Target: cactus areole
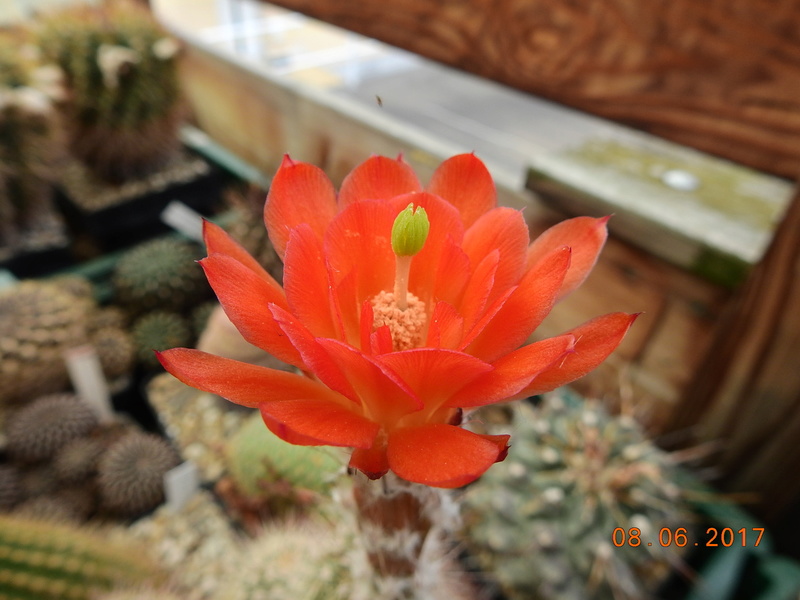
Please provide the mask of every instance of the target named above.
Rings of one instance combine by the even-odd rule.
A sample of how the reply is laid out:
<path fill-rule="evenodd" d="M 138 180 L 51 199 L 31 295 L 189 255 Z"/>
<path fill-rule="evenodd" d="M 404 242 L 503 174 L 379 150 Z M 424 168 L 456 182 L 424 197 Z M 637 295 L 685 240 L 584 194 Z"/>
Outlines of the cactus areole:
<path fill-rule="evenodd" d="M 486 166 L 472 154 L 462 154 L 442 162 L 425 189 L 402 158 L 371 157 L 353 170 L 337 191 L 319 167 L 285 158 L 274 178 L 263 213 L 270 238 L 285 265 L 283 287 L 219 227 L 206 222 L 205 239 L 209 256 L 200 262 L 224 309 L 246 340 L 298 368 L 302 375 L 246 364 L 183 347 L 159 353 L 161 362 L 170 373 L 189 385 L 260 410 L 267 427 L 284 440 L 299 445 L 327 445 L 352 448 L 349 466 L 376 480 L 391 471 L 402 480 L 451 489 L 470 483 L 506 455 L 509 435 L 479 435 L 460 427 L 464 411 L 553 389 L 591 371 L 617 347 L 636 316 L 617 312 L 595 318 L 561 335 L 523 345 L 558 300 L 578 286 L 589 273 L 606 238 L 606 218 L 579 217 L 557 224 L 532 242 L 521 212 L 496 205 L 495 187 Z"/>

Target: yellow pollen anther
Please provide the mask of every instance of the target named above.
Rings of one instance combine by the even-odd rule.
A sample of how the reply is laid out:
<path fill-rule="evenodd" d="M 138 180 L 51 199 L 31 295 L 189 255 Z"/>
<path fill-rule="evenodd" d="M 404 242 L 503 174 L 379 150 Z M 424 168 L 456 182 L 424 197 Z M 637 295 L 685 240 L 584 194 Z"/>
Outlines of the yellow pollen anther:
<path fill-rule="evenodd" d="M 406 297 L 407 305 L 406 309 L 401 309 L 396 302 L 394 293 L 382 291 L 372 299 L 374 316 L 373 327 L 377 328 L 387 324 L 393 341 L 393 351 L 399 351 L 418 347 L 421 345 L 427 318 L 424 302 L 409 292 Z"/>

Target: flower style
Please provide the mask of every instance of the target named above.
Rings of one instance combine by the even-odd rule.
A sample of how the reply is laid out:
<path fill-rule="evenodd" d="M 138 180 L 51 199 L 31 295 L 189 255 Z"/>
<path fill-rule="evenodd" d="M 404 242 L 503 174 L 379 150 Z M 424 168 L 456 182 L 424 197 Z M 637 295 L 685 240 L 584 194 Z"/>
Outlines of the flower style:
<path fill-rule="evenodd" d="M 265 207 L 265 222 L 274 247 L 285 263 L 283 288 L 254 259 L 218 227 L 207 222 L 204 233 L 209 256 L 200 262 L 227 315 L 246 340 L 299 369 L 302 375 L 247 364 L 189 349 L 171 349 L 158 355 L 165 368 L 184 383 L 260 410 L 267 427 L 289 443 L 353 448 L 349 466 L 377 479 L 390 470 L 403 479 L 436 487 L 457 487 L 468 484 L 506 455 L 509 436 L 480 435 L 461 428 L 464 411 L 549 390 L 582 376 L 602 362 L 619 344 L 636 316 L 618 312 L 598 317 L 562 335 L 523 345 L 558 300 L 578 286 L 590 271 L 606 238 L 606 219 L 575 218 L 556 225 L 532 242 L 520 211 L 496 206 L 495 186 L 484 164 L 472 154 L 454 156 L 440 165 L 424 191 L 412 169 L 399 158 L 372 157 L 350 172 L 337 193 L 326 175 L 315 166 L 285 158 L 272 183 Z"/>

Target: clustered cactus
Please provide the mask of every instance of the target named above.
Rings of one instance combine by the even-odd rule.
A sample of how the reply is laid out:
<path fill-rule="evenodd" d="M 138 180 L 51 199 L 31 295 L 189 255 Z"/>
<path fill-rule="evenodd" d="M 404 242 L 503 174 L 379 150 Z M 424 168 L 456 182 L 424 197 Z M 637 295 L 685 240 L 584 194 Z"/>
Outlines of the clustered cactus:
<path fill-rule="evenodd" d="M 68 388 L 69 381 L 63 353 L 69 348 L 95 342 L 95 334 L 99 334 L 98 353 L 107 378 L 111 379 L 128 373 L 132 362 L 132 349 L 127 335 L 118 325 L 112 335 L 106 329 L 96 330 L 94 322 L 96 317 L 102 322 L 104 311 L 99 312 L 90 288 L 71 278 L 62 280 L 26 280 L 0 292 L 0 404 L 18 403 L 28 401 L 45 394 L 60 392 Z"/>
<path fill-rule="evenodd" d="M 164 166 L 178 148 L 177 131 L 183 112 L 178 83 L 175 58 L 180 46 L 162 30 L 147 11 L 129 1 L 120 0 L 96 6 L 82 5 L 49 14 L 41 20 L 36 32 L 44 60 L 56 64 L 63 70 L 69 94 L 66 111 L 71 128 L 71 150 L 98 178 L 115 183 L 146 175 Z"/>
<path fill-rule="evenodd" d="M 68 525 L 0 515 L 0 597 L 9 600 L 90 600 L 98 593 L 120 585 L 163 580 L 164 576 L 157 567 L 148 560 L 144 550 L 133 544 L 112 543 L 100 533 L 76 528 Z"/>
<path fill-rule="evenodd" d="M 98 423 L 94 410 L 76 396 L 69 394 L 57 394 L 43 397 L 19 410 L 10 421 L 7 427 L 7 448 L 9 453 L 15 460 L 25 463 L 35 463 L 50 459 L 70 441 L 86 436 Z"/>
<path fill-rule="evenodd" d="M 119 260 L 112 276 L 116 302 L 135 315 L 157 309 L 180 313 L 208 296 L 210 292 L 201 268 L 195 261 L 199 258 L 200 250 L 190 243 L 176 238 L 166 237 L 145 242 L 126 252 Z"/>
<path fill-rule="evenodd" d="M 678 557 L 679 547 L 661 547 L 657 535 L 662 528 L 690 527 L 690 517 L 674 475 L 674 466 L 667 455 L 648 441 L 632 418 L 609 416 L 597 402 L 581 402 L 567 396 L 549 395 L 537 409 L 521 404 L 514 408 L 515 441 L 505 462 L 489 471 L 466 495 L 466 517 L 468 540 L 481 568 L 493 574 L 509 599 L 583 600 L 588 598 L 621 600 L 649 597 Z M 612 536 L 617 527 L 627 530 L 638 527 L 654 545 L 614 547 Z"/>
<path fill-rule="evenodd" d="M 52 201 L 52 183 L 56 177 L 58 164 L 63 157 L 60 130 L 52 100 L 42 88 L 42 76 L 47 70 L 37 66 L 20 48 L 20 41 L 8 36 L 0 38 L 0 247 L 13 251 L 36 250 L 66 243 L 63 225 L 56 214 Z"/>

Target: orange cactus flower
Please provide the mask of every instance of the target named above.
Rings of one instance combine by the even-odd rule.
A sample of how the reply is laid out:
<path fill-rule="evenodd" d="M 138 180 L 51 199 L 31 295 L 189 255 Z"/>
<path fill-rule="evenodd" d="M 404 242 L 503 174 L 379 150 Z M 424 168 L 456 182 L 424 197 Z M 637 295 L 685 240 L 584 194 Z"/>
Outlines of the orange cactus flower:
<path fill-rule="evenodd" d="M 372 157 L 350 172 L 338 193 L 319 168 L 286 158 L 275 176 L 265 206 L 265 221 L 271 239 L 285 266 L 282 288 L 256 261 L 218 227 L 207 222 L 204 233 L 209 256 L 200 262 L 227 315 L 247 341 L 298 368 L 302 375 L 246 364 L 190 349 L 172 349 L 159 354 L 165 369 L 187 384 L 261 411 L 267 428 L 289 443 L 353 448 L 349 465 L 376 479 L 390 470 L 405 480 L 440 487 L 465 486 L 506 455 L 509 436 L 478 435 L 461 427 L 463 411 L 552 389 L 587 374 L 618 346 L 636 316 L 622 313 L 603 315 L 559 336 L 523 345 L 558 300 L 579 285 L 590 271 L 606 238 L 606 220 L 581 217 L 561 222 L 532 242 L 520 211 L 496 206 L 495 186 L 484 164 L 470 153 L 445 160 L 424 190 L 411 168 L 399 158 Z M 398 215 L 416 218 L 422 208 L 428 223 L 411 223 L 409 243 Z"/>

